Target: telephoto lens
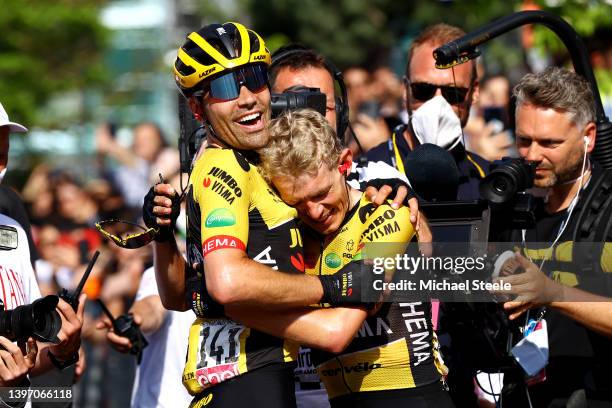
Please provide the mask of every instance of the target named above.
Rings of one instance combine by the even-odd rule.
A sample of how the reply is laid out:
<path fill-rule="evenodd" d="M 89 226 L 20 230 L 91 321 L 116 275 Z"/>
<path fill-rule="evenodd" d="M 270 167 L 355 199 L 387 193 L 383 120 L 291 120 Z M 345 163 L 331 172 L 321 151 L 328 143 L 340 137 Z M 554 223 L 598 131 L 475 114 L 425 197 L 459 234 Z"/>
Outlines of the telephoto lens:
<path fill-rule="evenodd" d="M 0 334 L 12 341 L 25 342 L 30 337 L 43 342 L 47 342 L 58 344 L 60 341 L 57 335 L 61 328 L 61 319 L 56 309 L 59 300 L 58 296 L 51 295 L 36 300 L 31 304 L 19 306 L 11 310 L 4 310 L 0 311 Z M 2 310 L 5 305 L 0 301 Z"/>

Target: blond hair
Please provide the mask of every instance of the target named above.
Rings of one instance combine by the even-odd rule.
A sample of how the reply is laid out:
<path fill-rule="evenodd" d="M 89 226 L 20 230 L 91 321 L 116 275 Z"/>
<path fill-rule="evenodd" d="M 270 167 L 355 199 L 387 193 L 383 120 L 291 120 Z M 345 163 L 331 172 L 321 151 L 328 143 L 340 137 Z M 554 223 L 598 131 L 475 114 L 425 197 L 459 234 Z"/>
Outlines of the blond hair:
<path fill-rule="evenodd" d="M 270 136 L 270 141 L 267 146 L 259 150 L 261 161 L 260 169 L 263 176 L 269 181 L 275 177 L 288 177 L 297 178 L 303 174 L 316 175 L 320 166 L 325 165 L 329 170 L 337 166 L 342 148 L 334 130 L 320 113 L 310 109 L 302 109 L 293 111 L 286 111 L 272 121 L 269 128 Z"/>

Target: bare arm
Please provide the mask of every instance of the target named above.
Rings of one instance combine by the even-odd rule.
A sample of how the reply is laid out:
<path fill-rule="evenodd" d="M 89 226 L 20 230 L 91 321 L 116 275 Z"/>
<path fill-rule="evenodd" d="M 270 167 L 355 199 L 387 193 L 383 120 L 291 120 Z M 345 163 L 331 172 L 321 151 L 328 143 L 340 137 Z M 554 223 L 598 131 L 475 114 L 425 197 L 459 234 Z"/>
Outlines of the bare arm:
<path fill-rule="evenodd" d="M 561 285 L 561 300 L 551 302 L 550 307 L 558 310 L 572 319 L 601 334 L 608 337 L 612 337 L 612 299 L 607 297 L 599 296 L 579 289 Z"/>
<path fill-rule="evenodd" d="M 187 266 L 185 261 L 178 249 L 176 242 L 173 240 L 169 242 L 154 242 L 154 263 L 156 279 L 161 302 L 166 309 L 172 310 L 183 311 L 188 310 L 185 300 L 185 269 Z"/>
<path fill-rule="evenodd" d="M 612 338 L 612 298 L 597 295 L 575 288 L 564 285 L 551 279 L 546 275 L 534 264 L 521 255 L 517 253 L 514 258 L 517 265 L 523 268 L 524 272 L 509 276 L 505 276 L 498 279 L 511 284 L 511 289 L 507 291 L 497 291 L 501 293 L 518 294 L 517 298 L 504 304 L 504 308 L 511 313 L 509 319 L 515 319 L 529 309 L 544 306 L 548 306 L 557 310 L 590 329 Z"/>
<path fill-rule="evenodd" d="M 184 259 L 177 246 L 175 239 L 172 238 L 165 242 L 154 242 L 154 263 L 156 279 L 159 293 L 163 306 L 167 309 L 171 310 L 184 311 L 189 308 L 185 301 L 185 269 L 187 266 Z M 155 221 L 158 226 L 163 228 L 172 225 L 172 197 L 176 197 L 178 194 L 170 184 L 161 183 L 154 186 L 154 191 L 155 195 L 153 200 L 154 206 L 151 213 L 155 216 Z M 147 198 L 145 198 L 145 207 L 146 207 Z M 178 213 L 173 216 L 178 216 Z"/>
<path fill-rule="evenodd" d="M 244 251 L 236 249 L 223 249 L 208 253 L 204 259 L 204 268 L 206 280 L 206 288 L 213 299 L 223 305 L 237 305 L 249 307 L 259 307 L 263 309 L 284 309 L 311 305 L 319 302 L 323 295 L 323 289 L 319 279 L 315 276 L 285 273 L 274 270 L 249 258 Z"/>
<path fill-rule="evenodd" d="M 124 165 L 130 167 L 134 166 L 137 161 L 136 155 L 116 142 L 114 138 L 111 134 L 108 125 L 100 125 L 96 131 L 96 145 L 98 152 L 110 155 Z"/>
<path fill-rule="evenodd" d="M 224 310 L 233 319 L 239 321 L 247 326 L 252 327 L 269 334 L 291 340 L 303 345 L 335 353 L 340 353 L 350 344 L 358 330 L 367 316 L 367 312 L 361 308 L 350 308 L 346 307 L 319 309 L 315 308 L 303 308 L 280 311 L 272 311 L 255 308 L 246 308 L 230 306 Z"/>
<path fill-rule="evenodd" d="M 164 307 L 159 296 L 154 295 L 150 295 L 135 302 L 129 311 L 135 316 L 137 315 L 141 316 L 141 322 L 139 326 L 142 332 L 146 334 L 150 334 L 156 332 L 162 325 L 166 317 L 167 310 Z"/>

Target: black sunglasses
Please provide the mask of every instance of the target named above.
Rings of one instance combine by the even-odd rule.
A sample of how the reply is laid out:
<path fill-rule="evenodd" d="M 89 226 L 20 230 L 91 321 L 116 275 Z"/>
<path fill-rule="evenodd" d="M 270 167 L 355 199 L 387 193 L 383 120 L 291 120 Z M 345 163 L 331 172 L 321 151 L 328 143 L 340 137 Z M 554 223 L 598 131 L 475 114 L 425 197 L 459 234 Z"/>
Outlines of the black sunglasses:
<path fill-rule="evenodd" d="M 442 96 L 446 99 L 448 103 L 456 105 L 464 102 L 469 91 L 469 88 L 449 86 L 443 86 L 422 82 L 409 82 L 410 87 L 413 98 L 422 102 L 428 101 L 434 97 L 437 89 L 440 89 Z"/>
<path fill-rule="evenodd" d="M 262 64 L 251 64 L 236 69 L 226 73 L 206 83 L 200 92 L 201 96 L 208 92 L 210 97 L 222 101 L 227 101 L 237 99 L 240 94 L 240 89 L 243 85 L 252 92 L 256 93 L 260 91 L 268 85 L 268 75 L 266 66 Z"/>

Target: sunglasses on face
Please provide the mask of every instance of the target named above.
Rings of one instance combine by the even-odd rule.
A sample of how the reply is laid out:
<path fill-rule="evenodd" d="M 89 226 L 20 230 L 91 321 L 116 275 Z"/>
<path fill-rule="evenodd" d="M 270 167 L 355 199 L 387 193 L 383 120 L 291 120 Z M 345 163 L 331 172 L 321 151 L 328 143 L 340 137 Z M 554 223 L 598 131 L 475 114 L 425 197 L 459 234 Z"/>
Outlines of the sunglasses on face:
<path fill-rule="evenodd" d="M 459 104 L 464 102 L 470 88 L 447 86 L 443 86 L 421 82 L 410 82 L 409 84 L 413 98 L 419 101 L 424 102 L 430 100 L 435 96 L 437 89 L 440 89 L 442 96 L 446 99 L 449 104 Z"/>
<path fill-rule="evenodd" d="M 122 248 L 131 249 L 136 249 L 144 246 L 150 243 L 155 237 L 159 230 L 155 228 L 145 228 L 137 224 L 126 221 L 116 220 L 106 220 L 96 223 L 95 225 L 99 232 L 111 240 L 117 245 Z M 112 233 L 107 230 L 109 226 L 117 225 L 119 224 L 126 224 L 131 227 L 135 226 L 143 231 L 141 232 L 129 234 L 124 237 Z"/>
<path fill-rule="evenodd" d="M 266 66 L 262 64 L 253 64 L 238 68 L 213 79 L 206 84 L 201 91 L 201 95 L 206 95 L 206 92 L 212 98 L 222 101 L 229 101 L 239 98 L 241 86 L 245 86 L 251 92 L 256 93 L 262 90 L 268 83 L 268 75 Z"/>

